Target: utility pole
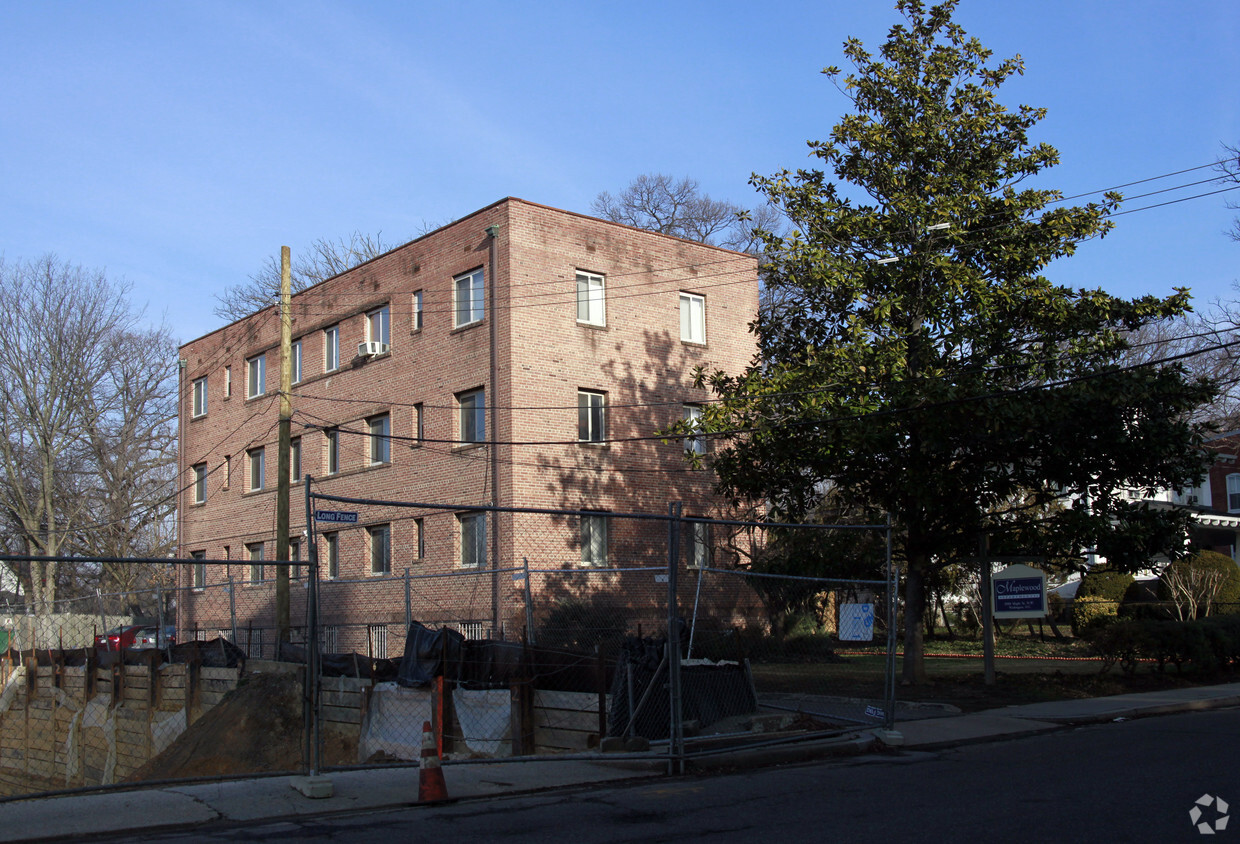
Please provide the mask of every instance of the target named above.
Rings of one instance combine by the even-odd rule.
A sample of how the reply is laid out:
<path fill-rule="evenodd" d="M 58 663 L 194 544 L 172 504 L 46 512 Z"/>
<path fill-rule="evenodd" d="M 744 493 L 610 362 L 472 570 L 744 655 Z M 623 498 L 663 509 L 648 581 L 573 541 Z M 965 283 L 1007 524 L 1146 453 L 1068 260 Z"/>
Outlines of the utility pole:
<path fill-rule="evenodd" d="M 290 640 L 289 552 L 291 417 L 292 342 L 291 337 L 291 276 L 289 247 L 281 246 L 280 333 L 280 401 L 278 439 L 277 521 L 276 532 L 276 613 L 277 643 L 284 643 Z"/>

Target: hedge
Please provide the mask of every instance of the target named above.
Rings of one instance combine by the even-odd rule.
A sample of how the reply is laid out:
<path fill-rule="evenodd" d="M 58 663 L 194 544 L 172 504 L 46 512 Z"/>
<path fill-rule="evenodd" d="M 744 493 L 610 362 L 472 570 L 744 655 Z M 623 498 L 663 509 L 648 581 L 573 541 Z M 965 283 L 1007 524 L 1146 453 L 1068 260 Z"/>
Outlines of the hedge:
<path fill-rule="evenodd" d="M 1125 673 L 1133 673 L 1141 661 L 1152 661 L 1158 672 L 1164 672 L 1168 664 L 1174 665 L 1179 673 L 1189 669 L 1206 675 L 1225 669 L 1233 670 L 1240 665 L 1240 615 L 1223 615 L 1188 621 L 1168 621 L 1143 619 L 1121 620 L 1109 624 L 1097 625 L 1085 631 L 1084 637 L 1091 649 L 1103 662 L 1103 673 L 1118 663 Z"/>

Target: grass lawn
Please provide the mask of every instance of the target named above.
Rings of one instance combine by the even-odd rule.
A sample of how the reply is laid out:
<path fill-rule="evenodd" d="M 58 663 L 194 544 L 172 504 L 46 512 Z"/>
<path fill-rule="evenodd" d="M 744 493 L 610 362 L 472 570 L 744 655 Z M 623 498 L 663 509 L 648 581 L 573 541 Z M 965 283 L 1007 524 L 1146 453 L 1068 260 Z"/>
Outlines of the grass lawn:
<path fill-rule="evenodd" d="M 1102 675 L 1102 663 L 1090 656 L 1084 644 L 1071 640 L 1041 642 L 1037 637 L 1004 636 L 996 644 L 996 684 L 985 686 L 981 640 L 937 640 L 926 642 L 926 683 L 897 685 L 897 696 L 900 700 L 951 703 L 965 712 L 1049 700 L 1082 698 L 1235 681 L 1238 677 L 1228 674 L 1202 677 L 1187 673 L 1180 675 L 1170 668 L 1164 675 L 1142 666 L 1131 677 L 1115 669 Z M 809 651 L 822 652 L 821 645 L 801 651 L 791 642 L 781 657 L 751 657 L 751 668 L 758 691 L 813 694 L 878 699 L 882 697 L 885 659 L 878 647 L 850 648 L 835 642 L 837 660 L 815 659 Z M 897 656 L 896 673 L 898 684 L 902 660 Z"/>

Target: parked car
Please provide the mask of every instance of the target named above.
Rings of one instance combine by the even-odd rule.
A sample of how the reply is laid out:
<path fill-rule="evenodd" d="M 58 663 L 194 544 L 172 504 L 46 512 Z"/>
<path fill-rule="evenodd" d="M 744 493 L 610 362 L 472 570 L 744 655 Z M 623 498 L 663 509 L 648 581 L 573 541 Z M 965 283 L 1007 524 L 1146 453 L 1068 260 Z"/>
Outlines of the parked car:
<path fill-rule="evenodd" d="M 176 644 L 175 627 L 167 626 L 162 632 L 155 625 L 141 628 L 136 637 L 133 647 L 141 649 L 158 648 L 162 649 Z"/>
<path fill-rule="evenodd" d="M 116 651 L 135 647 L 135 642 L 139 632 L 146 628 L 141 625 L 128 625 L 114 628 L 95 637 L 95 645 L 97 650 L 111 650 Z"/>

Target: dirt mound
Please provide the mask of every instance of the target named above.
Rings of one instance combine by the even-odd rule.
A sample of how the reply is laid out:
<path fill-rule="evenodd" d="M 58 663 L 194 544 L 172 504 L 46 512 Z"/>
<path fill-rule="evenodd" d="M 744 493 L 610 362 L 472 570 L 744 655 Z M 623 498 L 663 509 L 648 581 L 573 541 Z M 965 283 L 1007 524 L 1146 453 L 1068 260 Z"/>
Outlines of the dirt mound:
<path fill-rule="evenodd" d="M 303 764 L 305 733 L 303 714 L 302 684 L 296 673 L 249 674 L 241 678 L 236 689 L 194 723 L 161 754 L 125 779 L 129 782 L 182 778 L 301 771 Z M 328 723 L 323 730 L 323 765 L 355 764 L 357 760 L 357 730 L 350 735 Z"/>

